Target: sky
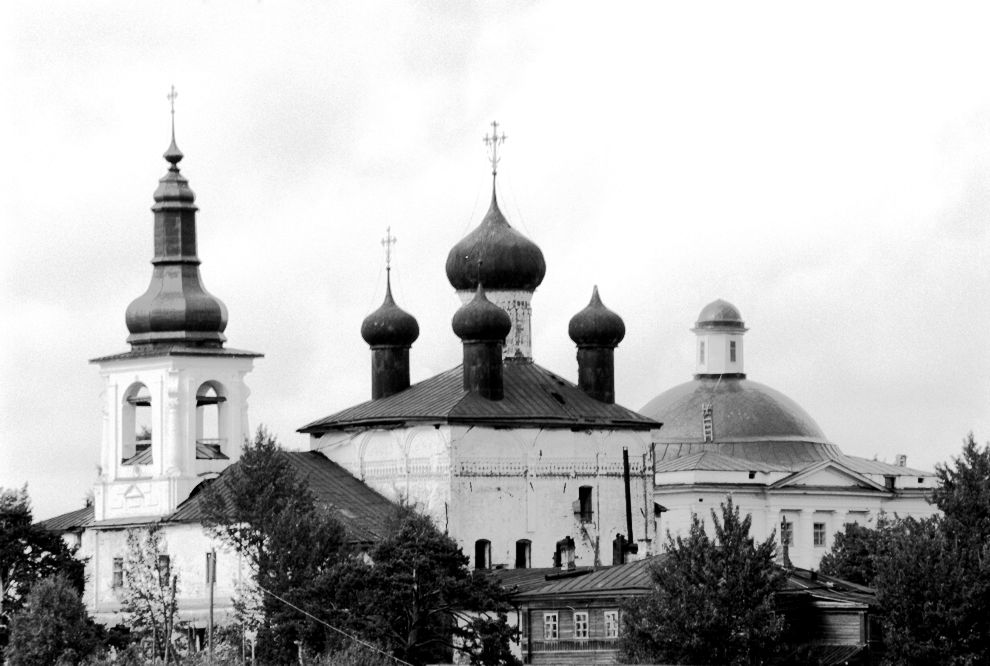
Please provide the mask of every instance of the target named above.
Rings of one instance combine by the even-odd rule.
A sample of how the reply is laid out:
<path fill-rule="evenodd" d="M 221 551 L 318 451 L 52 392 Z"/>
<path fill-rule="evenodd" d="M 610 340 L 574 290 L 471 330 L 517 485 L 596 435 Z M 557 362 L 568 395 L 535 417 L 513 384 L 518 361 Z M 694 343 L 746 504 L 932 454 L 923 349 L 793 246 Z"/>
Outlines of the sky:
<path fill-rule="evenodd" d="M 628 334 L 616 352 L 616 402 L 634 409 L 693 375 L 694 321 L 704 304 L 721 297 L 737 305 L 746 321 L 746 374 L 796 399 L 845 453 L 930 468 L 958 453 L 966 433 L 990 439 L 990 268 L 987 229 L 990 222 L 990 9 L 978 3 L 877 3 L 262 2 L 10 2 L 0 26 L 0 145 L 2 149 L 0 264 L 0 487 L 28 486 L 37 519 L 79 508 L 96 478 L 101 436 L 101 378 L 89 359 L 127 350 L 124 311 L 151 278 L 153 191 L 167 166 L 161 157 L 169 142 L 169 87 L 177 87 L 175 122 L 183 172 L 197 196 L 202 281 L 229 309 L 228 346 L 263 353 L 249 377 L 251 425 L 265 424 L 290 448 L 308 445 L 296 428 L 370 397 L 370 354 L 359 333 L 361 322 L 384 298 L 384 230 L 393 233 L 393 291 L 399 305 L 417 317 L 422 333 L 410 352 L 413 383 L 458 364 L 462 352 L 449 320 L 460 304 L 443 271 L 448 250 L 483 218 L 492 186 L 483 137 L 495 119 L 507 135 L 499 171 L 498 200 L 510 223 L 542 247 L 548 271 L 532 302 L 534 360 L 576 381 L 575 349 L 566 328 L 598 284 L 604 303 L 624 318 Z"/>

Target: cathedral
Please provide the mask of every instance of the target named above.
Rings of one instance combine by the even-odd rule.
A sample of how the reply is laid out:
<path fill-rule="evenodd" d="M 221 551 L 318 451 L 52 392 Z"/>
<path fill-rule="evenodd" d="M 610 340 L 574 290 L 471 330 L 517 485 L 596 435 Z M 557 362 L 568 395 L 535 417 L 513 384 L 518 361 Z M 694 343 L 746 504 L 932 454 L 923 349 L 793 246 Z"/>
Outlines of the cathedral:
<path fill-rule="evenodd" d="M 461 342 L 462 364 L 413 383 L 409 360 L 420 331 L 417 320 L 395 303 L 388 278 L 383 305 L 354 326 L 370 347 L 370 399 L 302 425 L 311 450 L 288 455 L 321 500 L 334 507 L 355 543 L 370 543 L 380 536 L 391 502 L 410 502 L 456 540 L 477 569 L 600 567 L 632 561 L 662 552 L 666 534 L 685 531 L 695 514 L 705 517 L 728 496 L 753 517 L 754 537 L 781 539 L 782 555 L 798 566 L 815 567 L 845 522 L 870 523 L 881 511 L 921 517 L 933 512 L 924 499 L 936 481 L 931 473 L 842 454 L 806 412 L 781 393 L 748 379 L 744 369 L 744 322 L 737 308 L 720 299 L 704 307 L 695 324 L 696 360 L 693 380 L 663 392 L 637 412 L 616 402 L 614 357 L 627 325 L 594 288 L 587 306 L 573 315 L 564 345 L 574 345 L 577 365 L 567 378 L 538 365 L 532 350 L 533 296 L 548 272 L 541 249 L 509 224 L 495 195 L 500 137 L 494 124 L 488 142 L 493 179 L 490 208 L 478 226 L 451 247 L 446 262 L 446 277 L 463 304 L 452 314 L 451 333 Z M 102 461 L 92 506 L 43 522 L 78 543 L 88 561 L 85 603 L 102 622 L 118 622 L 127 529 L 160 525 L 170 564 L 180 572 L 179 615 L 201 627 L 207 611 L 206 553 L 217 552 L 216 597 L 221 619 L 249 574 L 235 553 L 227 552 L 202 529 L 199 490 L 237 463 L 243 441 L 250 436 L 247 377 L 258 353 L 226 347 L 227 309 L 202 286 L 197 252 L 195 195 L 178 167 L 182 158 L 173 129 L 166 170 L 154 194 L 152 278 L 147 291 L 126 308 L 129 351 L 93 359 L 104 381 Z"/>

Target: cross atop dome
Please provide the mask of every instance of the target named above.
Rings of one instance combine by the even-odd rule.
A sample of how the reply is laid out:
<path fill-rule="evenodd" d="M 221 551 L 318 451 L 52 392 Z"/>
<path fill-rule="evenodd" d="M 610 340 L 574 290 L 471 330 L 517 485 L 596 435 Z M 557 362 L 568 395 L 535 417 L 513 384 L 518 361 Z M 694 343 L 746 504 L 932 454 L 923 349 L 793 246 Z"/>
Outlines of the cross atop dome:
<path fill-rule="evenodd" d="M 386 230 L 386 236 L 380 241 L 382 246 L 385 248 L 386 270 L 390 272 L 391 256 L 391 250 L 393 245 L 397 242 L 397 238 L 391 234 L 391 228 L 389 225 Z"/>
<path fill-rule="evenodd" d="M 498 129 L 499 125 L 497 121 L 491 121 L 492 132 L 490 135 L 486 134 L 483 140 L 489 151 L 489 159 L 492 169 L 493 178 L 497 175 L 497 167 L 500 160 L 498 152 L 499 146 L 503 144 L 507 138 L 504 132 L 499 136 Z"/>

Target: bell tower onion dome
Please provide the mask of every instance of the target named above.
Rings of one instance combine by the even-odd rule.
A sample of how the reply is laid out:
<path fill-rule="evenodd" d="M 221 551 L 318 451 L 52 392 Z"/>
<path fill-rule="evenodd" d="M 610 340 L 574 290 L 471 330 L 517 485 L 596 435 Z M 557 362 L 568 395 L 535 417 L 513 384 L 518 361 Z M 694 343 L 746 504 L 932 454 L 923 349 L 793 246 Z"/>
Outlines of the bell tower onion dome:
<path fill-rule="evenodd" d="M 364 319 L 361 326 L 361 336 L 371 348 L 380 347 L 409 347 L 415 342 L 419 335 L 419 327 L 416 318 L 400 308 L 395 302 L 391 294 L 390 275 L 387 279 L 385 298 L 383 304 L 376 310 Z"/>
<path fill-rule="evenodd" d="M 154 194 L 154 243 L 153 274 L 147 291 L 131 303 L 126 310 L 126 323 L 130 334 L 127 340 L 134 349 L 157 348 L 179 345 L 191 347 L 221 347 L 226 339 L 223 333 L 227 324 L 227 309 L 219 299 L 207 292 L 201 281 L 197 252 L 195 195 L 177 166 L 184 156 L 176 145 L 173 119 L 171 144 L 163 156 L 170 165 Z"/>

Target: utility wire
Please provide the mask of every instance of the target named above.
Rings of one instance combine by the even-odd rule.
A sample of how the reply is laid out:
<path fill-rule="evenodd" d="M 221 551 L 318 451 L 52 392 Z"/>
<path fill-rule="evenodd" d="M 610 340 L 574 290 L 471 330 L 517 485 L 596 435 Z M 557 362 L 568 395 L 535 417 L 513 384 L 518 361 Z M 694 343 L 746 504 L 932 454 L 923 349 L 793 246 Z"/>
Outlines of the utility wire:
<path fill-rule="evenodd" d="M 381 654 L 397 663 L 407 666 L 413 666 L 408 662 L 404 661 L 384 651 L 379 648 L 356 637 L 332 625 L 290 602 L 261 586 L 257 585 L 260 590 L 315 621 L 344 636 L 364 646 L 373 651 Z"/>

